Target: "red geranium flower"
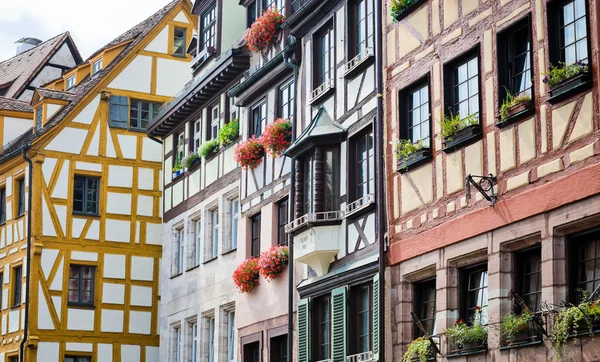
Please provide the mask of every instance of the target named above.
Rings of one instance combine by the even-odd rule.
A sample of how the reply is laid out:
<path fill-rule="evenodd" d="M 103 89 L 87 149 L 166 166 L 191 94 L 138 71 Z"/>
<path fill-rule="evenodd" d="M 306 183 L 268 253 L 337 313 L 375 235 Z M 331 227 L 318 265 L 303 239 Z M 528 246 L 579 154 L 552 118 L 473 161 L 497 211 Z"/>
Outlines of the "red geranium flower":
<path fill-rule="evenodd" d="M 251 51 L 257 53 L 261 52 L 269 48 L 275 41 L 277 34 L 280 30 L 285 18 L 275 7 L 267 9 L 254 23 L 248 30 L 246 33 L 245 38 Z"/>
<path fill-rule="evenodd" d="M 261 137 L 266 151 L 273 157 L 278 157 L 291 145 L 292 128 L 292 124 L 290 120 L 279 118 L 272 123 L 267 125 Z"/>
<path fill-rule="evenodd" d="M 265 152 L 264 146 L 261 139 L 253 136 L 246 141 L 236 145 L 234 149 L 234 159 L 242 168 L 247 170 L 256 168 L 261 163 L 264 156 Z"/>
<path fill-rule="evenodd" d="M 280 275 L 285 269 L 288 264 L 288 257 L 289 251 L 287 246 L 275 246 L 266 251 L 262 253 L 258 262 L 260 273 L 267 281 L 277 279 Z"/>
<path fill-rule="evenodd" d="M 259 273 L 258 258 L 252 258 L 246 260 L 240 264 L 233 274 L 233 280 L 236 287 L 241 293 L 251 292 L 255 287 L 259 285 Z"/>

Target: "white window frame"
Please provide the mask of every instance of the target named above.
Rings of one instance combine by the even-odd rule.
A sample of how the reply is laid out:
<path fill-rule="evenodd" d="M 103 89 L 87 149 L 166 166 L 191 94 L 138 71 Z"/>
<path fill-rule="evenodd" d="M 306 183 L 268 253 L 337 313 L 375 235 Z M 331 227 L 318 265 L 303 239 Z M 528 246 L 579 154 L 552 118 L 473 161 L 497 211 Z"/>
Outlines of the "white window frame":
<path fill-rule="evenodd" d="M 184 232 L 184 228 L 180 228 L 175 230 L 176 235 L 175 242 L 174 246 L 177 254 L 175 255 L 174 260 L 176 264 L 176 269 L 174 275 L 178 275 L 183 273 L 184 264 L 184 239 L 185 241 Z"/>
<path fill-rule="evenodd" d="M 191 352 L 190 354 L 192 362 L 196 362 L 198 358 L 198 323 L 195 321 L 190 323 L 191 341 Z"/>
<path fill-rule="evenodd" d="M 237 249 L 237 245 L 238 231 L 240 212 L 240 201 L 239 197 L 234 197 L 236 198 L 231 199 L 229 203 L 231 216 L 230 223 L 230 232 L 229 234 L 231 239 L 230 242 L 230 250 Z M 237 212 L 234 212 L 234 205 L 237 205 Z"/>
<path fill-rule="evenodd" d="M 209 318 L 208 319 L 208 331 L 209 335 L 208 362 L 214 362 L 215 352 L 214 346 L 215 342 L 215 317 L 213 316 Z"/>
<path fill-rule="evenodd" d="M 68 90 L 74 87 L 75 87 L 76 83 L 76 75 L 72 75 L 68 77 L 67 76 L 66 83 L 66 90 Z"/>
<path fill-rule="evenodd" d="M 174 362 L 182 362 L 181 359 L 181 326 L 173 327 L 174 339 L 173 361 Z"/>
<path fill-rule="evenodd" d="M 93 63 L 93 68 L 92 75 L 93 75 L 101 71 L 102 69 L 102 58 L 101 58 L 97 60 Z"/>
<path fill-rule="evenodd" d="M 229 120 L 230 122 L 233 121 L 238 118 L 238 108 L 235 104 L 234 98 L 230 96 L 229 101 Z"/>
<path fill-rule="evenodd" d="M 178 159 L 180 163 L 182 163 L 185 156 L 185 136 L 184 132 L 180 132 L 182 133 L 178 134 L 177 149 L 175 163 L 176 163 Z"/>
<path fill-rule="evenodd" d="M 227 314 L 227 324 L 228 322 L 227 329 L 227 358 L 228 362 L 235 362 L 236 358 L 235 343 L 235 331 L 236 333 L 235 324 L 235 311 L 228 311 Z"/>
<path fill-rule="evenodd" d="M 219 209 L 218 208 L 211 210 L 211 255 L 210 259 L 215 259 L 218 255 L 219 233 Z"/>
<path fill-rule="evenodd" d="M 218 137 L 220 118 L 219 105 L 216 105 L 211 108 L 211 139 L 217 139 Z"/>
<path fill-rule="evenodd" d="M 195 266 L 199 266 L 200 265 L 201 257 L 201 248 L 202 232 L 202 228 L 201 219 L 198 219 L 194 221 L 194 233 L 196 253 L 194 263 L 195 261 Z"/>
<path fill-rule="evenodd" d="M 193 147 L 194 153 L 198 152 L 200 147 L 202 144 L 202 137 L 201 139 L 202 133 L 201 131 L 202 127 L 202 121 L 203 120 L 199 119 L 193 123 Z"/>

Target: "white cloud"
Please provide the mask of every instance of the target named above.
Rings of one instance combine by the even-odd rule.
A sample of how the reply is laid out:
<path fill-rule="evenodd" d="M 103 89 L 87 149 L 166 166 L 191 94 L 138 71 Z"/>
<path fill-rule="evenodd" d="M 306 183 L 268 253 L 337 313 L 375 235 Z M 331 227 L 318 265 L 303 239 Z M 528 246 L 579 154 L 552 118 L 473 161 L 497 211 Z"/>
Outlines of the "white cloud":
<path fill-rule="evenodd" d="M 35 37 L 44 41 L 64 31 L 69 31 L 84 59 L 110 41 L 148 17 L 170 2 L 170 0 L 107 0 L 101 1 L 79 0 L 30 0 L 22 1 L 0 0 L 0 60 L 4 60 L 15 55 L 16 51 L 15 41 L 23 37 Z"/>

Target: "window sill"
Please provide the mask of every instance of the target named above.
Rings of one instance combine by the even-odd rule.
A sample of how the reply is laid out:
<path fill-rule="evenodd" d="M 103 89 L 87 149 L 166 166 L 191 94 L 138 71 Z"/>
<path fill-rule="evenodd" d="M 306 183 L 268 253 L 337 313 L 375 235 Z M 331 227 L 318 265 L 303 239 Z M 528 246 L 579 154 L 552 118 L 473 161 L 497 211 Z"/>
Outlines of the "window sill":
<path fill-rule="evenodd" d="M 200 158 L 199 158 L 191 165 L 192 166 L 184 171 L 187 173 L 191 173 L 199 169 L 201 162 Z"/>
<path fill-rule="evenodd" d="M 541 338 L 539 338 L 533 341 L 516 343 L 509 345 L 500 347 L 499 350 L 509 350 L 514 349 L 531 346 L 541 344 L 543 343 Z"/>
<path fill-rule="evenodd" d="M 487 347 L 488 346 L 476 349 L 471 349 L 463 351 L 457 350 L 459 351 L 450 351 L 452 352 L 444 357 L 448 359 L 459 357 L 478 354 L 483 353 L 488 351 Z"/>
<path fill-rule="evenodd" d="M 580 74 L 566 80 L 560 84 L 550 89 L 549 95 L 551 96 L 546 101 L 551 104 L 556 104 L 563 100 L 573 96 L 588 89 L 592 87 L 592 80 L 591 73 L 586 73 L 584 74 Z"/>
<path fill-rule="evenodd" d="M 12 310 L 19 309 L 22 305 L 22 303 L 19 304 L 10 306 L 9 309 Z"/>
<path fill-rule="evenodd" d="M 25 213 L 17 216 L 16 216 L 14 220 L 17 220 L 25 216 Z"/>
<path fill-rule="evenodd" d="M 398 160 L 397 168 L 398 166 L 398 172 L 403 173 L 413 170 L 426 163 L 430 161 L 432 157 L 432 153 L 431 148 L 421 148 L 414 153 L 404 158 Z"/>
<path fill-rule="evenodd" d="M 352 78 L 358 73 L 365 69 L 368 65 L 372 64 L 375 58 L 373 54 L 373 48 L 367 48 L 363 53 L 359 54 L 345 65 L 346 69 L 345 73 L 342 75 L 346 78 Z"/>
<path fill-rule="evenodd" d="M 83 216 L 95 218 L 100 218 L 100 215 L 96 214 L 87 213 L 83 212 L 74 211 L 73 210 L 72 215 L 79 216 Z"/>
<path fill-rule="evenodd" d="M 370 210 L 375 203 L 375 198 L 374 194 L 369 194 L 364 197 L 353 202 L 347 205 L 346 205 L 344 218 L 347 218 L 361 214 L 367 210 Z"/>
<path fill-rule="evenodd" d="M 220 153 L 221 149 L 219 146 L 218 148 L 207 156 L 205 158 L 205 162 L 209 162 L 216 158 L 221 152 Z"/>
<path fill-rule="evenodd" d="M 194 266 L 188 269 L 186 269 L 186 272 L 190 272 L 191 271 L 199 268 L 200 266 L 200 264 L 196 265 L 194 265 Z"/>
<path fill-rule="evenodd" d="M 184 274 L 183 273 L 183 272 L 176 274 L 171 276 L 170 278 L 171 280 L 176 278 Z"/>
<path fill-rule="evenodd" d="M 221 148 L 226 150 L 227 149 L 237 144 L 238 140 L 240 137 L 239 135 L 228 141 L 230 142 L 225 145 L 226 146 L 221 146 Z"/>
<path fill-rule="evenodd" d="M 68 307 L 72 307 L 80 309 L 95 309 L 96 307 L 95 305 L 91 304 L 72 303 L 68 303 L 67 305 Z"/>
<path fill-rule="evenodd" d="M 215 257 L 214 257 L 210 259 L 208 259 L 202 262 L 204 263 L 201 264 L 205 265 L 209 263 L 218 259 L 218 256 L 217 256 Z"/>
<path fill-rule="evenodd" d="M 476 141 L 481 138 L 481 128 L 479 124 L 467 126 L 454 135 L 449 139 L 445 138 L 443 142 L 444 146 L 443 151 L 447 153 L 454 151 L 459 148 L 470 144 Z"/>
<path fill-rule="evenodd" d="M 407 8 L 398 14 L 394 17 L 395 22 L 399 22 L 415 11 L 424 1 L 420 0 L 418 0 Z"/>
<path fill-rule="evenodd" d="M 515 123 L 529 116 L 533 115 L 535 110 L 534 105 L 532 101 L 525 103 L 520 105 L 514 108 L 513 109 L 505 119 L 503 119 L 499 116 L 497 117 L 498 121 L 495 126 L 499 128 L 503 128 Z"/>
<path fill-rule="evenodd" d="M 170 54 L 174 57 L 181 58 L 187 58 L 187 55 L 185 54 Z"/>
<path fill-rule="evenodd" d="M 181 172 L 178 176 L 173 175 L 171 182 L 173 182 L 177 181 L 182 178 L 185 173 L 186 172 Z"/>
<path fill-rule="evenodd" d="M 324 83 L 320 85 L 315 89 L 311 92 L 311 98 L 309 104 L 313 104 L 331 94 L 332 94 L 335 88 L 335 84 L 334 80 L 330 79 Z"/>
<path fill-rule="evenodd" d="M 236 247 L 222 253 L 221 255 L 227 255 L 237 251 L 237 247 Z"/>
<path fill-rule="evenodd" d="M 147 132 L 148 131 L 144 129 L 134 128 L 127 128 L 128 131 L 137 133 L 146 134 Z"/>

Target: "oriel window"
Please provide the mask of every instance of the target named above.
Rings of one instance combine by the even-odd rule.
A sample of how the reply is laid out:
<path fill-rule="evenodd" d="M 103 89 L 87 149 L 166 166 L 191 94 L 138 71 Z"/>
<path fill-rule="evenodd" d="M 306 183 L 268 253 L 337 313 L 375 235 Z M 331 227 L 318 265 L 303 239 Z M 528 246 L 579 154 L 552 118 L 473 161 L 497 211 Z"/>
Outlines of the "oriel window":
<path fill-rule="evenodd" d="M 355 170 L 356 183 L 355 200 L 365 197 L 370 194 L 374 194 L 375 190 L 374 175 L 375 171 L 374 154 L 374 139 L 372 130 L 370 129 L 367 131 L 353 139 L 353 147 L 356 153 L 355 158 L 356 165 Z"/>

